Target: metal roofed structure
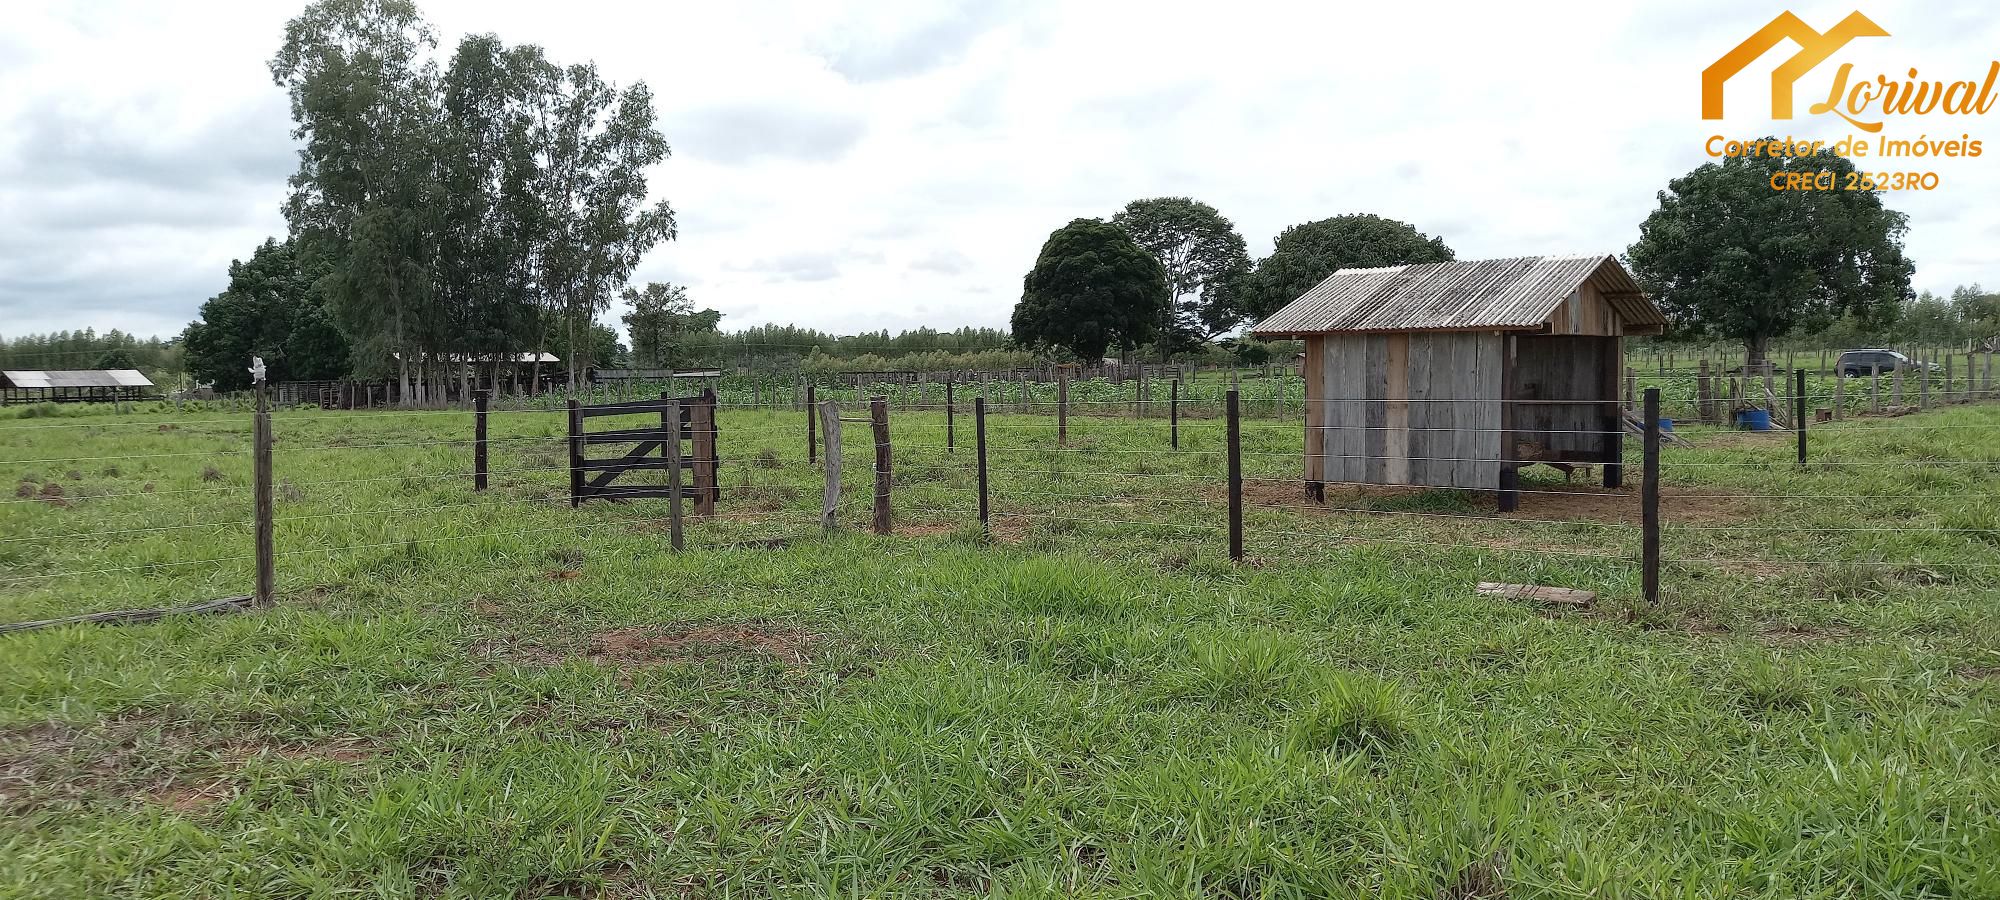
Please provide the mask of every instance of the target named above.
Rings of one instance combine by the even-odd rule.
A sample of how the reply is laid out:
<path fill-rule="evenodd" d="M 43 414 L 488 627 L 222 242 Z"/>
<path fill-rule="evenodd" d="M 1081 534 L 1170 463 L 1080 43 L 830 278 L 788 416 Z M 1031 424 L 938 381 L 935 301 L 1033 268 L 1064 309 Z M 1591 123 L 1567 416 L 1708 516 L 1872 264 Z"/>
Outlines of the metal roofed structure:
<path fill-rule="evenodd" d="M 0 370 L 0 404 L 46 402 L 76 402 L 130 400 L 141 399 L 154 384 L 138 370 Z"/>
<path fill-rule="evenodd" d="M 1586 287 L 1619 315 L 1621 335 L 1659 334 L 1666 324 L 1663 314 L 1646 299 L 1640 286 L 1616 259 L 1607 255 L 1524 257 L 1339 270 L 1251 330 L 1257 337 L 1290 337 L 1341 332 L 1378 332 L 1431 330 L 1537 330 Z"/>
<path fill-rule="evenodd" d="M 1306 345 L 1305 481 L 1308 496 L 1323 499 L 1325 484 L 1423 485 L 1497 491 L 1501 510 L 1513 509 L 1519 468 L 1545 462 L 1567 472 L 1578 466 L 1602 465 L 1606 485 L 1620 484 L 1624 421 L 1618 398 L 1625 336 L 1660 334 L 1667 320 L 1620 263 L 1609 255 L 1523 257 L 1339 270 L 1250 330 L 1258 338 L 1302 338 Z"/>

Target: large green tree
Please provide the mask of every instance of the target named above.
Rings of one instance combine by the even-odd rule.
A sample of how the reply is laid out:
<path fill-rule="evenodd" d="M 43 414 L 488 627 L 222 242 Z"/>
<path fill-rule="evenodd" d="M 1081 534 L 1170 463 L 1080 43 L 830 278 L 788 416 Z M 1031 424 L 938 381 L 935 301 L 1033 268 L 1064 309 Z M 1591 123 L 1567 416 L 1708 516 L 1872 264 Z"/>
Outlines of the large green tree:
<path fill-rule="evenodd" d="M 621 90 L 605 81 L 593 65 L 559 66 L 545 62 L 534 71 L 534 124 L 530 133 L 541 226 L 535 241 L 536 276 L 550 314 L 569 348 L 568 363 L 572 390 L 579 387 L 593 357 L 590 329 L 647 250 L 676 236 L 675 216 L 666 200 L 649 203 L 645 169 L 667 158 L 670 147 L 656 127 L 650 90 L 641 82 Z"/>
<path fill-rule="evenodd" d="M 716 332 L 722 315 L 714 309 L 695 310 L 683 286 L 654 282 L 646 285 L 643 290 L 627 288 L 621 297 L 632 309 L 622 317 L 632 340 L 631 349 L 637 365 L 648 368 L 676 367 L 683 362 L 690 338 Z"/>
<path fill-rule="evenodd" d="M 1012 313 L 1013 339 L 1025 346 L 1064 349 L 1083 360 L 1099 360 L 1111 346 L 1127 352 L 1155 337 L 1170 300 L 1166 273 L 1158 261 L 1119 227 L 1095 218 L 1079 218 L 1052 233 L 1041 249 L 1035 264 L 1024 280 L 1023 296 Z"/>
<path fill-rule="evenodd" d="M 442 320 L 431 316 L 434 284 L 438 101 L 438 72 L 426 54 L 436 45 L 435 35 L 409 0 L 317 0 L 287 24 L 284 43 L 269 65 L 275 82 L 289 93 L 300 161 L 285 208 L 298 249 L 326 270 L 324 289 L 332 315 L 353 344 L 359 367 L 369 373 L 395 370 L 410 398 L 412 364 L 430 349 L 422 338 L 443 328 Z"/>
<path fill-rule="evenodd" d="M 1258 263 L 1244 290 L 1243 300 L 1248 318 L 1262 319 L 1298 298 L 1335 271 L 1345 268 L 1364 268 L 1451 261 L 1455 255 L 1441 238 L 1426 235 L 1407 223 L 1370 214 L 1350 214 L 1289 226 L 1275 238 L 1273 253 Z"/>
<path fill-rule="evenodd" d="M 1914 265 L 1904 253 L 1905 215 L 1886 208 L 1877 192 L 1837 190 L 1774 190 L 1773 176 L 1794 172 L 1833 171 L 1838 185 L 1855 169 L 1850 161 L 1829 151 L 1810 156 L 1733 158 L 1706 164 L 1672 181 L 1658 196 L 1659 207 L 1640 225 L 1641 237 L 1626 254 L 1633 270 L 1682 336 L 1710 335 L 1743 342 L 1751 364 L 1764 360 L 1771 339 L 1795 328 L 1816 332 L 1847 313 L 1863 321 L 1892 321 L 1910 295 Z"/>
<path fill-rule="evenodd" d="M 264 356 L 270 381 L 336 379 L 348 375 L 349 347 L 327 312 L 317 286 L 324 272 L 300 254 L 292 244 L 268 240 L 247 259 L 231 262 L 226 290 L 202 304 L 199 319 L 187 326 L 181 337 L 186 367 L 195 380 L 214 382 L 219 390 L 243 390 L 251 385 L 248 369 L 252 356 Z"/>
<path fill-rule="evenodd" d="M 1132 201 L 1110 220 L 1162 264 L 1172 299 L 1162 320 L 1157 340 L 1164 352 L 1186 352 L 1243 323 L 1245 316 L 1238 287 L 1251 266 L 1245 240 L 1231 222 L 1210 205 L 1185 197 L 1163 197 Z"/>

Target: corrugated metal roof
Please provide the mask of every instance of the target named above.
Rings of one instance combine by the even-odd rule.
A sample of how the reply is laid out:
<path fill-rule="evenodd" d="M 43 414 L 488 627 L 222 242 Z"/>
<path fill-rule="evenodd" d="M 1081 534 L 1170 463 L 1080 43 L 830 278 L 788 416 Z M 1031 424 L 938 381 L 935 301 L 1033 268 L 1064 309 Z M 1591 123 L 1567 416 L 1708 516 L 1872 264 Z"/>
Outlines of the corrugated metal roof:
<path fill-rule="evenodd" d="M 1629 326 L 1661 326 L 1666 320 L 1620 263 L 1609 255 L 1527 257 L 1338 270 L 1303 295 L 1250 330 L 1257 337 L 1359 331 L 1491 329 L 1532 329 L 1542 324 L 1566 298 L 1586 282 L 1598 289 Z"/>
<path fill-rule="evenodd" d="M 154 384 L 137 370 L 6 370 L 0 374 L 14 388 L 82 388 L 105 387 L 150 387 Z"/>

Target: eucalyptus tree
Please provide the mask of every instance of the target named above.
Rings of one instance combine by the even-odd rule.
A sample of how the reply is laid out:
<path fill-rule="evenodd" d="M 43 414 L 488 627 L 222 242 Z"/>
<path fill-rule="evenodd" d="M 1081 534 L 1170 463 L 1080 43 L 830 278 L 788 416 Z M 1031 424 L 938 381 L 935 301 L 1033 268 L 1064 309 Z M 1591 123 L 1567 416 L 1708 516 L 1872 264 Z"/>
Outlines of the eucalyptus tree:
<path fill-rule="evenodd" d="M 578 389 L 594 354 L 591 328 L 646 251 L 676 235 L 674 215 L 667 201 L 649 202 L 646 169 L 668 157 L 670 147 L 656 127 L 651 93 L 642 81 L 621 90 L 603 79 L 593 64 L 559 66 L 537 56 L 521 62 L 529 88 L 531 117 L 526 141 L 533 171 L 535 276 L 545 310 L 565 344 L 571 389 Z"/>
<path fill-rule="evenodd" d="M 420 335 L 433 298 L 433 201 L 436 195 L 434 130 L 439 119 L 437 66 L 426 55 L 436 44 L 435 35 L 409 0 L 317 0 L 287 24 L 284 43 L 269 65 L 274 81 L 288 92 L 299 148 L 299 163 L 284 210 L 301 254 L 327 271 L 318 284 L 339 327 L 347 336 L 362 372 L 382 372 L 393 365 L 407 397 L 411 388 L 411 361 L 423 349 Z"/>

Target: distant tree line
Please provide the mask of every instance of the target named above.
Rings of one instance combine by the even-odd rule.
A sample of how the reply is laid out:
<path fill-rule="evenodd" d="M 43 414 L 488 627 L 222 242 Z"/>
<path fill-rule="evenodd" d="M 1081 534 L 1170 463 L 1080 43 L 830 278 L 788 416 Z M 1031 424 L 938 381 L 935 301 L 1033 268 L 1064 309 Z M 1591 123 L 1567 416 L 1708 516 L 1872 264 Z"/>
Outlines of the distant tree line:
<path fill-rule="evenodd" d="M 133 369 L 142 371 L 157 380 L 178 374 L 181 370 L 181 348 L 174 342 L 156 337 L 143 338 L 114 329 L 102 334 L 87 328 L 82 330 L 0 337 L 0 369 L 21 370 L 104 369 Z"/>

